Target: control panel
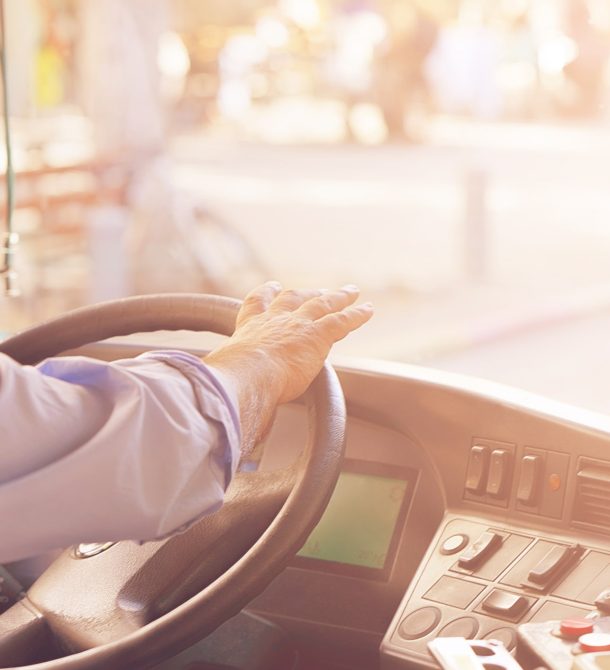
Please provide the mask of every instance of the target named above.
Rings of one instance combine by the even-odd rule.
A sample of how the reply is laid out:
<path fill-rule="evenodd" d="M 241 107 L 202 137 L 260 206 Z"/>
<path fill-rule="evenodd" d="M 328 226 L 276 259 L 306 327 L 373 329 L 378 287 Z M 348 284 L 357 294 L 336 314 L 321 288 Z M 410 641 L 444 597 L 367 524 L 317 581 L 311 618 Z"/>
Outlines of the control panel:
<path fill-rule="evenodd" d="M 474 519 L 456 517 L 446 522 L 437 535 L 436 541 L 420 567 L 382 643 L 383 668 L 403 668 L 406 661 L 435 668 L 435 662 L 428 650 L 428 642 L 437 637 L 457 637 L 500 640 L 510 651 L 517 645 L 517 627 L 523 623 L 585 617 L 597 609 L 610 611 L 610 552 L 572 542 L 543 536 L 529 530 L 514 527 L 492 526 Z"/>
<path fill-rule="evenodd" d="M 463 499 L 500 507 L 510 507 L 518 511 L 534 514 L 552 519 L 561 519 L 565 502 L 570 461 L 569 454 L 527 446 L 517 449 L 516 445 L 487 439 L 475 438 L 470 450 L 464 485 Z"/>

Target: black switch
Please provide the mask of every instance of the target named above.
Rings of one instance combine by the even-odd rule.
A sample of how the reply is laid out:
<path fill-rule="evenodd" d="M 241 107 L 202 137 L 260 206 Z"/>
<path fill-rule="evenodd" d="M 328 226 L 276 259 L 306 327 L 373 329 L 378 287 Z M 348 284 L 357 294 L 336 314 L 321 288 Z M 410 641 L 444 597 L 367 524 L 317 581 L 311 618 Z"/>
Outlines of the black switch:
<path fill-rule="evenodd" d="M 535 584 L 544 586 L 548 584 L 558 576 L 567 570 L 584 552 L 584 548 L 577 544 L 569 546 L 559 545 L 554 545 L 532 570 L 528 573 L 528 579 Z"/>
<path fill-rule="evenodd" d="M 490 495 L 500 498 L 504 497 L 506 490 L 510 472 L 510 464 L 511 456 L 508 451 L 501 449 L 492 450 L 489 467 L 489 473 L 486 491 Z"/>
<path fill-rule="evenodd" d="M 471 545 L 463 552 L 458 561 L 458 565 L 463 568 L 472 569 L 482 562 L 497 550 L 502 545 L 502 536 L 491 531 L 486 531 Z"/>
<path fill-rule="evenodd" d="M 526 611 L 529 605 L 529 600 L 524 596 L 507 592 L 496 589 L 482 602 L 482 608 L 491 613 L 506 617 L 513 618 L 518 617 Z"/>
<path fill-rule="evenodd" d="M 524 456 L 521 462 L 521 469 L 519 483 L 517 491 L 517 500 L 524 505 L 529 506 L 536 506 L 538 499 L 542 460 L 540 456 L 530 454 Z"/>
<path fill-rule="evenodd" d="M 466 480 L 466 490 L 474 494 L 480 494 L 484 491 L 487 475 L 489 460 L 489 449 L 484 446 L 475 445 L 471 449 Z"/>

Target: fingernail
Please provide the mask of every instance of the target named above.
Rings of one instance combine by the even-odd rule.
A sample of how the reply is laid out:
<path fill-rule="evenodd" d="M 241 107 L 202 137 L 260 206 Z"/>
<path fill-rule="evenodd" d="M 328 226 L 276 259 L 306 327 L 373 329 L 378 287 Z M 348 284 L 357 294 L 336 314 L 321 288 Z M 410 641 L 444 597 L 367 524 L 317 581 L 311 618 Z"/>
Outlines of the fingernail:
<path fill-rule="evenodd" d="M 282 287 L 281 283 L 279 281 L 273 280 L 269 280 L 271 281 L 266 282 L 266 286 L 270 287 L 271 288 L 281 289 Z"/>
<path fill-rule="evenodd" d="M 348 284 L 343 286 L 341 290 L 349 292 L 355 292 L 359 291 L 359 287 L 357 285 L 353 284 Z"/>
<path fill-rule="evenodd" d="M 369 302 L 366 302 L 359 306 L 363 309 L 365 309 L 369 311 L 373 311 L 374 309 L 373 303 Z"/>

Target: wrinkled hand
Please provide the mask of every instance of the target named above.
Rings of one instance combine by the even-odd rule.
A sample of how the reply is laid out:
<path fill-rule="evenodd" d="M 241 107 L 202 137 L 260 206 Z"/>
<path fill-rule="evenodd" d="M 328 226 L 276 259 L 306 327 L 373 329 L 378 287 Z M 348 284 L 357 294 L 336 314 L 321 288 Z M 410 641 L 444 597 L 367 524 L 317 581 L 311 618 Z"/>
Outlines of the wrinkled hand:
<path fill-rule="evenodd" d="M 374 312 L 371 304 L 353 305 L 359 294 L 356 286 L 347 286 L 335 291 L 310 290 L 283 290 L 278 282 L 269 282 L 251 291 L 245 299 L 237 317 L 236 330 L 231 338 L 205 358 L 204 362 L 231 380 L 239 401 L 243 436 L 250 432 L 250 441 L 260 437 L 277 403 L 287 402 L 301 395 L 319 372 L 333 344 L 368 321 Z"/>

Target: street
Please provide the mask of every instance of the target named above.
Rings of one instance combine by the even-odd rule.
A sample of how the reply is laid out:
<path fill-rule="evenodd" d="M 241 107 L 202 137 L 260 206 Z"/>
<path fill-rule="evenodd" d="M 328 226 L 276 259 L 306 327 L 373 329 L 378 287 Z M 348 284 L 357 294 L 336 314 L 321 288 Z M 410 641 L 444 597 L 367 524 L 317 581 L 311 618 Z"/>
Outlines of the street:
<path fill-rule="evenodd" d="M 607 186 L 610 160 L 610 131 L 606 127 L 445 125 L 438 123 L 431 144 L 414 146 L 303 145 L 281 146 L 197 136 L 178 138 L 173 145 L 177 183 L 238 230 L 260 258 L 268 275 L 288 285 L 335 286 L 354 281 L 361 286 L 364 299 L 375 301 L 377 315 L 369 325 L 337 346 L 337 353 L 422 363 L 490 378 L 603 411 L 610 403 L 610 351 L 605 334 L 610 334 L 610 193 Z"/>

